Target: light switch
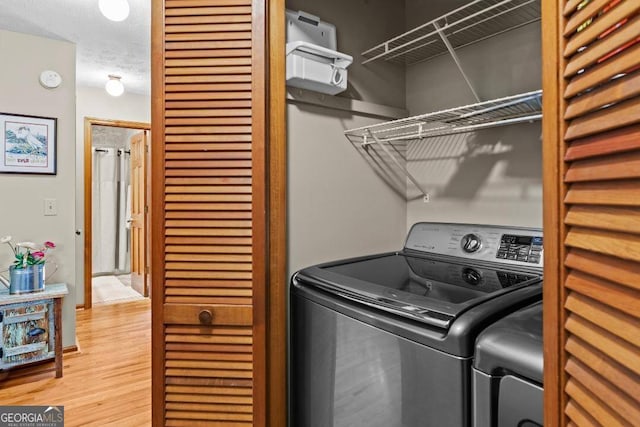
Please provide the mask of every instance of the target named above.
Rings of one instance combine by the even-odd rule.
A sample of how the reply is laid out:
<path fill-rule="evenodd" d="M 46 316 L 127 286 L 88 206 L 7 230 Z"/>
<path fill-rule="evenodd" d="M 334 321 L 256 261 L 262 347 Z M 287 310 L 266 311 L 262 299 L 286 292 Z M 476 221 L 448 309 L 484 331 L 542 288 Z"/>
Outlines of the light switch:
<path fill-rule="evenodd" d="M 55 199 L 44 199 L 44 215 L 47 216 L 53 216 L 57 215 L 57 200 Z"/>

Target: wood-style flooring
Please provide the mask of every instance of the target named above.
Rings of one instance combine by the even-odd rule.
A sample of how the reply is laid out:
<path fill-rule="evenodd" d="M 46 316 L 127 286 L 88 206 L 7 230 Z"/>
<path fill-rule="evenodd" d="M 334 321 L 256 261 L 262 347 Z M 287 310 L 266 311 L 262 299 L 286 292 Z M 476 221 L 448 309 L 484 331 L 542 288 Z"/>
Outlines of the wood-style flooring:
<path fill-rule="evenodd" d="M 65 409 L 65 426 L 151 426 L 151 343 L 150 304 L 147 300 L 111 305 L 96 306 L 90 310 L 77 311 L 77 336 L 80 352 L 66 354 L 64 358 L 64 377 L 56 379 L 52 370 L 44 371 L 40 368 L 34 375 L 14 376 L 0 383 L 0 405 L 63 405 Z"/>

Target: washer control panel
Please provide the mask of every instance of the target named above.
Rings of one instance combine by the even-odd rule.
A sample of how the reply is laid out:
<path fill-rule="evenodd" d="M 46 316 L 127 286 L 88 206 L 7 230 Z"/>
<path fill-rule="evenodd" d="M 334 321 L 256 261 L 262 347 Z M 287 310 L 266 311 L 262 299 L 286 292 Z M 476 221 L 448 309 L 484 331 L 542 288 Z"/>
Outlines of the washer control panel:
<path fill-rule="evenodd" d="M 543 247 L 543 238 L 538 236 L 524 235 L 502 234 L 501 241 L 496 256 L 499 259 L 504 259 L 530 263 L 536 265 L 540 264 Z"/>
<path fill-rule="evenodd" d="M 409 233 L 405 245 L 405 249 L 427 253 L 438 254 L 489 262 L 534 268 L 541 268 L 543 264 L 543 239 L 542 230 L 531 228 L 504 226 L 444 223 L 433 223 L 424 222 L 414 224 Z"/>

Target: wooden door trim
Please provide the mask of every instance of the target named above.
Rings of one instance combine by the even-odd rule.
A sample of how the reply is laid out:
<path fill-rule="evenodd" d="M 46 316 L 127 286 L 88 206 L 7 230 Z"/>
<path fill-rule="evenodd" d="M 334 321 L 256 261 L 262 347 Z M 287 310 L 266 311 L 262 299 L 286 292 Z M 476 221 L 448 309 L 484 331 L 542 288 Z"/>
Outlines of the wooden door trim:
<path fill-rule="evenodd" d="M 287 267 L 286 213 L 287 203 L 287 156 L 285 67 L 286 63 L 285 48 L 285 0 L 270 0 L 268 4 L 268 85 L 268 177 L 268 229 L 268 285 L 267 370 L 267 419 L 270 427 L 285 427 L 287 423 L 287 367 L 286 363 L 287 345 L 286 335 Z"/>
<path fill-rule="evenodd" d="M 164 245 L 165 228 L 164 217 L 164 191 L 165 181 L 164 164 L 165 142 L 164 134 L 165 124 L 165 94 L 164 90 L 165 72 L 165 52 L 164 35 L 165 5 L 163 0 L 153 0 L 151 4 L 151 120 L 152 127 L 151 140 L 150 179 L 151 177 L 150 232 L 151 247 L 160 248 Z M 152 348 L 151 354 L 152 374 L 152 426 L 163 426 L 165 422 L 165 410 L 164 375 L 165 355 L 163 343 L 164 339 L 164 284 L 165 268 L 163 251 L 155 250 L 151 252 L 151 330 Z"/>
<path fill-rule="evenodd" d="M 251 79 L 252 101 L 251 109 L 252 135 L 251 139 L 252 161 L 252 250 L 253 308 L 253 427 L 265 427 L 267 423 L 267 380 L 268 370 L 266 361 L 267 355 L 267 300 L 269 293 L 267 278 L 268 250 L 267 218 L 268 214 L 267 205 L 267 135 L 268 130 L 266 120 L 268 78 L 267 61 L 267 13 L 265 0 L 252 0 L 252 61 Z"/>
<path fill-rule="evenodd" d="M 544 257 L 543 315 L 544 363 L 544 424 L 552 426 L 560 425 L 560 414 L 564 406 L 560 401 L 564 394 L 560 388 L 560 376 L 564 370 L 559 357 L 561 350 L 560 328 L 561 300 L 560 295 L 562 287 L 560 276 L 561 263 L 560 254 L 561 202 L 560 197 L 561 191 L 559 183 L 561 183 L 560 164 L 562 157 L 560 153 L 561 138 L 560 129 L 560 94 L 559 90 L 561 66 L 560 44 L 560 5 L 558 0 L 543 2 L 541 23 L 542 27 L 543 95 L 543 141 L 542 145 L 543 161 L 543 223 L 545 252 Z"/>
<path fill-rule="evenodd" d="M 84 267 L 83 279 L 84 291 L 84 304 L 81 306 L 89 310 L 92 306 L 92 290 L 91 286 L 92 272 L 92 173 L 92 134 L 91 129 L 93 125 L 138 129 L 144 131 L 148 131 L 152 128 L 149 123 L 129 121 L 104 119 L 89 117 L 84 117 L 84 185 L 84 237 L 83 241 L 84 251 L 84 257 L 83 261 Z"/>

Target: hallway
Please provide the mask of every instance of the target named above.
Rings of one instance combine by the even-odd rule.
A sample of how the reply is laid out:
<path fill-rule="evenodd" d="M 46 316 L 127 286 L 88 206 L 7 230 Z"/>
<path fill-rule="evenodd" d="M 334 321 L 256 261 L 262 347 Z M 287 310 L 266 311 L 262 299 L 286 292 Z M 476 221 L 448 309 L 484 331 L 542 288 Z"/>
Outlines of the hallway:
<path fill-rule="evenodd" d="M 151 313 L 149 300 L 121 304 L 97 306 L 90 310 L 77 311 L 77 334 L 80 352 L 67 354 L 64 358 L 64 377 L 56 380 L 52 370 L 36 375 L 13 378 L 0 382 L 0 401 L 4 405 L 63 405 L 65 409 L 65 426 L 146 426 L 151 425 L 151 377 L 150 373 L 151 357 L 150 341 L 151 333 L 150 319 Z"/>

